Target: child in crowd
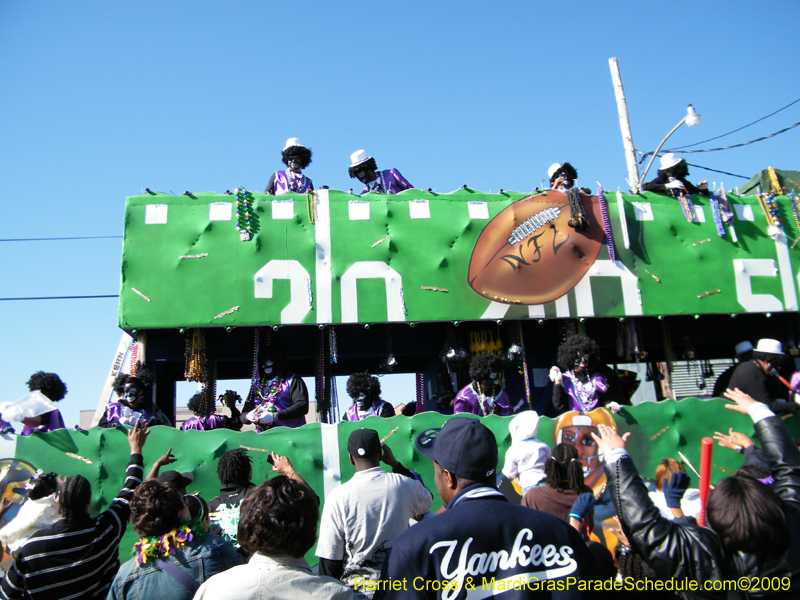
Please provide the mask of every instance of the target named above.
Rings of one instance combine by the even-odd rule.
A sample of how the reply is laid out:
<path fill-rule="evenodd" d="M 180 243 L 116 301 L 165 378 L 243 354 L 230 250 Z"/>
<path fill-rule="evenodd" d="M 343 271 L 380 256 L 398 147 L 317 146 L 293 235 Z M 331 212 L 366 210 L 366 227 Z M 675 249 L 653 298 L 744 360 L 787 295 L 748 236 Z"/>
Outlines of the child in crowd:
<path fill-rule="evenodd" d="M 546 462 L 551 456 L 551 450 L 548 445 L 537 438 L 540 418 L 536 411 L 525 411 L 514 417 L 509 424 L 509 431 L 513 442 L 506 453 L 504 467 L 502 472 L 510 481 L 518 477 L 523 496 L 532 488 L 542 484 L 546 481 L 545 466 Z"/>

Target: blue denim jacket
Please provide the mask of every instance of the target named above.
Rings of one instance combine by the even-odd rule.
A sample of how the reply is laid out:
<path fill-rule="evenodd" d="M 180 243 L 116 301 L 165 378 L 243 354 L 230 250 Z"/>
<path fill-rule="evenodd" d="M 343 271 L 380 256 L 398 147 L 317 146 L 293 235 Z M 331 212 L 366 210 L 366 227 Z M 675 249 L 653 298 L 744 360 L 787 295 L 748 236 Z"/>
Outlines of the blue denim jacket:
<path fill-rule="evenodd" d="M 107 600 L 123 599 L 128 600 L 160 600 L 166 598 L 173 600 L 191 600 L 193 594 L 170 574 L 159 570 L 149 562 L 143 566 L 139 566 L 135 556 L 122 565 L 113 582 Z M 171 562 L 178 565 L 191 577 L 200 584 L 212 576 L 235 566 L 245 564 L 244 560 L 231 543 L 218 536 L 209 534 L 204 537 L 202 541 L 193 540 L 168 558 Z"/>

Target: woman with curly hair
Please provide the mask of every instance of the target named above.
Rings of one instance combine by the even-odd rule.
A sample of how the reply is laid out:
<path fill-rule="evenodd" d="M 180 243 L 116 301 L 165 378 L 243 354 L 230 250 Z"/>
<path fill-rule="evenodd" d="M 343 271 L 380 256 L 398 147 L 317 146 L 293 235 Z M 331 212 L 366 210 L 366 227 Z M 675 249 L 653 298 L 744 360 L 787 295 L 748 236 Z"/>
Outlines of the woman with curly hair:
<path fill-rule="evenodd" d="M 192 396 L 187 403 L 187 408 L 195 414 L 181 425 L 180 430 L 194 430 L 207 431 L 217 429 L 230 429 L 238 432 L 243 426 L 240 412 L 236 406 L 236 401 L 242 398 L 235 392 L 228 389 L 218 400 L 228 406 L 231 413 L 231 417 L 216 414 L 216 404 L 213 400 L 213 395 L 210 399 L 206 397 L 207 391 L 203 390 Z"/>
<path fill-rule="evenodd" d="M 149 370 L 139 365 L 135 375 L 120 373 L 115 380 L 113 388 L 118 396 L 117 400 L 108 403 L 106 410 L 99 423 L 99 427 L 114 427 L 118 425 L 133 425 L 137 420 L 148 426 L 163 425 L 171 426 L 171 422 L 161 410 L 156 407 L 149 406 L 144 397 L 146 390 L 153 383 L 153 377 Z"/>
<path fill-rule="evenodd" d="M 502 378 L 503 360 L 500 356 L 492 354 L 482 354 L 475 357 L 470 363 L 469 374 L 472 382 L 460 390 L 456 396 L 454 403 L 454 413 L 470 413 L 485 416 L 492 414 L 507 416 L 514 414 L 515 410 L 508 395 L 502 387 Z"/>
<path fill-rule="evenodd" d="M 618 412 L 621 404 L 630 404 L 621 382 L 615 372 L 600 361 L 598 344 L 592 339 L 584 335 L 579 334 L 571 337 L 558 348 L 557 365 L 550 369 L 550 379 L 555 383 L 552 400 L 553 407 L 560 414 L 573 410 L 583 413 L 602 407 L 606 407 L 613 412 Z"/>
<path fill-rule="evenodd" d="M 131 515 L 130 521 L 140 540 L 134 547 L 134 556 L 121 566 L 112 584 L 108 599 L 159 600 L 164 597 L 176 600 L 190 600 L 201 584 L 212 576 L 244 562 L 231 543 L 218 536 L 205 533 L 200 529 L 192 530 L 184 524 L 190 520 L 190 510 L 180 493 L 171 485 L 152 480 L 143 483 L 137 488 L 130 503 Z"/>
<path fill-rule="evenodd" d="M 390 403 L 381 399 L 381 390 L 380 383 L 377 377 L 371 375 L 367 372 L 351 374 L 347 382 L 347 392 L 354 402 L 346 411 L 345 418 L 349 421 L 357 421 L 370 416 L 378 416 L 388 418 L 396 415 L 394 409 Z"/>
<path fill-rule="evenodd" d="M 254 554 L 246 565 L 237 567 L 211 578 L 202 585 L 195 596 L 196 600 L 231 598 L 238 600 L 284 599 L 299 600 L 341 600 L 364 597 L 333 578 L 311 574 L 311 569 L 304 557 L 316 541 L 319 516 L 319 498 L 304 482 L 285 476 L 278 476 L 260 485 L 247 496 L 241 506 L 238 534 L 238 539 L 243 549 Z"/>
<path fill-rule="evenodd" d="M 282 161 L 289 169 L 273 173 L 264 192 L 271 195 L 280 195 L 288 192 L 303 193 L 314 190 L 313 183 L 311 179 L 302 174 L 302 170 L 306 168 L 311 163 L 312 151 L 301 144 L 299 138 L 289 138 L 282 152 Z"/>
<path fill-rule="evenodd" d="M 31 376 L 26 384 L 31 392 L 38 390 L 52 402 L 57 402 L 63 399 L 67 392 L 67 387 L 57 374 L 38 371 Z M 22 435 L 26 436 L 35 433 L 49 432 L 58 429 L 65 428 L 62 416 L 58 408 L 37 416 L 22 418 L 23 428 Z"/>

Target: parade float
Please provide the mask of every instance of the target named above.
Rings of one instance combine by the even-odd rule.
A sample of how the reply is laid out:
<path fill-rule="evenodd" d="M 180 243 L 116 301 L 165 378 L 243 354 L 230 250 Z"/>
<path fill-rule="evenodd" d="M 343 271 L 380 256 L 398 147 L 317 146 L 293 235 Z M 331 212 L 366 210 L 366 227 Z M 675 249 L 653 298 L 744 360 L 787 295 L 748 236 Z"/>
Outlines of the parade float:
<path fill-rule="evenodd" d="M 693 466 L 699 465 L 701 438 L 730 427 L 752 435 L 750 420 L 722 409 L 723 400 L 671 400 L 670 377 L 676 361 L 731 357 L 734 345 L 743 339 L 778 338 L 794 353 L 799 335 L 797 316 L 800 287 L 800 207 L 794 194 L 725 195 L 671 197 L 648 193 L 634 195 L 600 189 L 580 196 L 586 227 L 573 227 L 575 201 L 556 191 L 485 193 L 465 188 L 446 194 L 414 189 L 392 196 L 369 194 L 360 197 L 333 190 L 273 197 L 239 188 L 230 193 L 199 192 L 177 196 L 147 191 L 126 201 L 118 325 L 135 339 L 134 354 L 155 376 L 153 399 L 168 416 L 175 416 L 175 383 L 188 378 L 205 384 L 210 394 L 223 380 L 252 378 L 255 356 L 262 345 L 281 347 L 293 372 L 316 379 L 312 392 L 321 421 L 295 429 L 277 428 L 262 434 L 229 431 L 187 432 L 155 427 L 144 453 L 148 466 L 171 446 L 179 458 L 178 469 L 196 474 L 194 490 L 209 498 L 217 494 L 216 462 L 225 451 L 240 447 L 252 448 L 255 482 L 271 472 L 262 450 L 286 454 L 321 497 L 352 474 L 345 447 L 351 429 L 364 424 L 392 437 L 389 443 L 400 462 L 421 473 L 432 489 L 432 464 L 413 451 L 414 436 L 450 418 L 436 411 L 438 402 L 466 382 L 466 369 L 453 356 L 492 352 L 508 356 L 505 388 L 528 407 L 546 415 L 552 387 L 546 375 L 560 343 L 573 332 L 584 332 L 599 342 L 605 363 L 635 365 L 632 388 L 649 386 L 653 401 L 592 417 L 633 433 L 630 450 L 642 473 L 652 475 L 659 460 L 682 452 Z M 37 468 L 85 475 L 93 484 L 93 511 L 105 508 L 121 485 L 128 452 L 123 430 L 92 428 L 19 438 L 6 437 L 4 480 L 9 498 Z M 416 415 L 341 423 L 331 378 L 363 370 L 417 374 Z M 736 469 L 743 457 L 720 449 L 713 459 L 712 482 Z M 497 437 L 502 457 L 510 442 L 507 419 L 493 416 L 484 419 Z M 539 438 L 555 446 L 559 426 L 555 419 L 543 419 Z M 786 422 L 796 436 L 800 433 L 793 417 Z"/>

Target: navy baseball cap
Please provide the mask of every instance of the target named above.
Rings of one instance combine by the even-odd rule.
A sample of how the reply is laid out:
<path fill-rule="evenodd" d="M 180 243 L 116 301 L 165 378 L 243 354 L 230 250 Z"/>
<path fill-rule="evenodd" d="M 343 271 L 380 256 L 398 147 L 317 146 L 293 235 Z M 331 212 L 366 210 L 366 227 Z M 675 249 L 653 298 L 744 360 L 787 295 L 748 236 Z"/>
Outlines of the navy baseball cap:
<path fill-rule="evenodd" d="M 416 437 L 415 447 L 424 455 L 437 463 L 444 469 L 459 477 L 475 481 L 483 481 L 495 474 L 498 460 L 498 448 L 496 440 L 491 431 L 476 418 L 466 417 L 454 417 L 445 423 L 443 427 L 425 430 Z"/>

